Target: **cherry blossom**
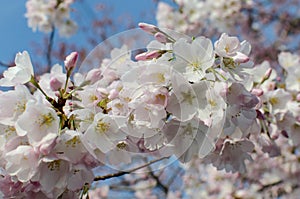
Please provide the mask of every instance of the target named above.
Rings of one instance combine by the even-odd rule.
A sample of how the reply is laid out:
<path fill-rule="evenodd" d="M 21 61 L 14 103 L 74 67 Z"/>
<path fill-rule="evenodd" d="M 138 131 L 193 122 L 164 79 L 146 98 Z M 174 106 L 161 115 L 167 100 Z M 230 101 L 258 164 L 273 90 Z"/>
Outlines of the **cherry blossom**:
<path fill-rule="evenodd" d="M 9 67 L 8 70 L 4 71 L 3 76 L 5 76 L 1 79 L 0 80 L 0 86 L 7 86 L 5 87 L 11 86 L 15 86 L 20 84 L 24 84 L 30 81 L 33 74 L 33 67 L 31 61 L 31 60 L 27 51 L 23 51 L 22 53 L 18 52 L 20 53 L 16 54 L 15 60 L 15 64 L 17 64 L 13 67 Z"/>
<path fill-rule="evenodd" d="M 230 36 L 222 30 L 228 30 L 236 24 L 246 24 L 246 17 L 256 5 L 251 1 L 221 0 L 217 1 L 177 0 L 178 10 L 162 2 L 158 2 L 157 25 L 138 23 L 139 27 L 153 38 L 139 54 L 124 42 L 116 48 L 111 44 L 108 56 L 95 61 L 92 69 L 86 72 L 76 68 L 80 53 L 74 51 L 64 59 L 64 68 L 56 63 L 49 72 L 38 75 L 33 73 L 33 66 L 27 50 L 16 54 L 15 65 L 4 71 L 0 86 L 13 87 L 0 93 L 0 198 L 73 198 L 110 197 L 109 186 L 114 189 L 118 184 L 100 187 L 94 182 L 120 176 L 119 185 L 130 185 L 128 189 L 135 198 L 156 198 L 156 188 L 165 193 L 163 198 L 267 198 L 294 197 L 299 191 L 300 104 L 299 83 L 299 55 L 276 48 L 273 52 L 279 52 L 277 58 L 270 56 L 267 60 L 259 59 L 257 47 L 253 52 L 251 44 L 257 45 L 257 41 L 240 40 L 241 35 Z M 64 1 L 28 0 L 26 5 L 28 24 L 34 31 L 53 32 L 57 28 L 61 36 L 71 36 L 76 29 L 76 23 L 70 19 L 72 0 Z M 122 170 L 102 176 L 95 176 L 105 170 L 111 172 L 110 167 Z M 190 37 L 160 27 L 161 26 L 194 35 Z M 163 160 L 173 162 L 165 167 Z"/>

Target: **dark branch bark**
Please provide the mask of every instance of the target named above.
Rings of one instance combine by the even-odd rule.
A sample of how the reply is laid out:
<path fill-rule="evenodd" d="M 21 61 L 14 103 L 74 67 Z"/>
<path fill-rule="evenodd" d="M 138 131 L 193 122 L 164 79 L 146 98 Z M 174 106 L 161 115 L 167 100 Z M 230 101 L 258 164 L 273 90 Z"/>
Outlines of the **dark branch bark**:
<path fill-rule="evenodd" d="M 14 65 L 12 64 L 5 63 L 1 61 L 0 61 L 0 65 L 6 67 L 12 67 Z"/>
<path fill-rule="evenodd" d="M 272 187 L 280 184 L 283 183 L 283 180 L 282 180 L 269 184 L 263 186 L 263 187 L 258 190 L 258 192 L 263 192 L 264 190 Z"/>
<path fill-rule="evenodd" d="M 98 176 L 94 178 L 94 181 L 97 181 L 104 180 L 116 177 L 122 176 L 128 174 L 129 174 L 135 171 L 143 168 L 160 161 L 164 159 L 170 158 L 168 157 L 163 157 L 158 159 L 157 159 L 149 162 L 145 164 L 126 171 L 122 171 L 112 174 L 110 174 L 102 176 Z"/>
<path fill-rule="evenodd" d="M 152 178 L 156 180 L 157 184 L 157 186 L 163 190 L 166 195 L 168 194 L 169 188 L 163 184 L 162 183 L 159 178 L 159 177 L 155 175 L 150 167 L 148 165 L 149 171 L 149 172 Z"/>
<path fill-rule="evenodd" d="M 48 66 L 46 67 L 50 69 L 52 65 L 52 61 L 51 57 L 53 44 L 55 32 L 55 28 L 53 25 L 52 30 L 52 32 L 50 34 L 48 46 L 46 54 L 47 58 L 47 62 Z"/>

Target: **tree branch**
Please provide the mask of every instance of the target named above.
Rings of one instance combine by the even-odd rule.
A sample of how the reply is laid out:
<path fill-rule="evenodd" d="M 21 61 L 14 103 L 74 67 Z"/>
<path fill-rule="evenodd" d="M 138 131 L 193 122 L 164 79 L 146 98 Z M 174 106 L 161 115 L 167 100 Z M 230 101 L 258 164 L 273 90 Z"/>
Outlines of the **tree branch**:
<path fill-rule="evenodd" d="M 280 184 L 284 182 L 283 180 L 279 180 L 279 181 L 269 184 L 265 185 L 262 185 L 264 186 L 257 191 L 259 192 L 263 192 L 264 190 L 269 188 Z"/>
<path fill-rule="evenodd" d="M 12 67 L 14 65 L 12 64 L 5 63 L 1 61 L 0 61 L 0 65 L 6 67 Z"/>
<path fill-rule="evenodd" d="M 159 178 L 159 176 L 156 176 L 153 172 L 150 166 L 148 166 L 150 175 L 152 178 L 156 180 L 157 184 L 157 186 L 163 190 L 166 195 L 168 194 L 169 188 L 163 184 L 162 183 Z"/>
<path fill-rule="evenodd" d="M 48 66 L 47 67 L 51 68 L 52 64 L 51 55 L 52 51 L 53 43 L 55 32 L 55 28 L 53 25 L 52 30 L 52 32 L 50 34 L 48 46 L 46 55 L 47 57 L 47 62 Z"/>
<path fill-rule="evenodd" d="M 154 160 L 151 161 L 145 164 L 126 171 L 122 171 L 112 174 L 110 174 L 102 176 L 98 176 L 94 178 L 94 181 L 97 181 L 104 180 L 116 177 L 122 176 L 128 174 L 129 174 L 135 171 L 143 168 L 160 161 L 164 159 L 168 159 L 170 157 L 164 157 Z"/>

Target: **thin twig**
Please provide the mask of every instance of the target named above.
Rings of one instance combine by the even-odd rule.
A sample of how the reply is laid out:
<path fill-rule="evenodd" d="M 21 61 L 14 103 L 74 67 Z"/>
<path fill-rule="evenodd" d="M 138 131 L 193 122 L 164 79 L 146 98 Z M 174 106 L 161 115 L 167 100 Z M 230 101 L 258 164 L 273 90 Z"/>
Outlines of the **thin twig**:
<path fill-rule="evenodd" d="M 162 183 L 159 178 L 159 176 L 156 176 L 153 172 L 150 166 L 148 166 L 150 175 L 152 178 L 156 180 L 157 184 L 158 187 L 161 188 L 166 195 L 168 194 L 169 188 L 163 184 Z"/>
<path fill-rule="evenodd" d="M 5 63 L 1 61 L 0 60 L 0 65 L 6 67 L 12 67 L 14 65 L 6 63 Z"/>
<path fill-rule="evenodd" d="M 262 185 L 264 186 L 257 191 L 259 192 L 263 192 L 264 190 L 272 187 L 280 184 L 284 182 L 283 180 L 279 180 L 279 181 L 269 184 L 265 185 Z"/>
<path fill-rule="evenodd" d="M 122 171 L 112 174 L 110 174 L 102 176 L 98 176 L 94 178 L 94 181 L 97 181 L 109 179 L 115 177 L 123 176 L 124 175 L 129 174 L 135 171 L 143 168 L 160 161 L 164 159 L 170 158 L 168 157 L 163 157 L 149 162 L 148 163 L 137 167 L 126 171 Z"/>
<path fill-rule="evenodd" d="M 51 56 L 53 44 L 55 32 L 55 28 L 53 25 L 52 30 L 52 32 L 50 34 L 48 46 L 46 55 L 47 57 L 47 62 L 49 69 L 52 65 L 52 63 Z"/>

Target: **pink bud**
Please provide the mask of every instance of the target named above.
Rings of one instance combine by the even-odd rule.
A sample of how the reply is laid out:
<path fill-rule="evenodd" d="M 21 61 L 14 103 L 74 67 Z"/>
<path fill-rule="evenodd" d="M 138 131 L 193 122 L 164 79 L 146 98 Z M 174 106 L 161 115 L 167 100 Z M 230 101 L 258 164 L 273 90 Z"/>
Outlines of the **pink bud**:
<path fill-rule="evenodd" d="M 58 91 L 62 86 L 62 82 L 59 81 L 56 77 L 52 77 L 50 80 L 50 87 L 52 91 Z"/>
<path fill-rule="evenodd" d="M 272 73 L 272 68 L 269 68 L 265 73 L 263 77 L 263 79 L 269 79 L 269 78 Z"/>
<path fill-rule="evenodd" d="M 300 116 L 296 116 L 296 121 L 299 122 L 300 122 Z"/>
<path fill-rule="evenodd" d="M 145 53 L 141 53 L 135 56 L 135 59 L 139 61 L 144 61 L 148 59 L 146 59 L 147 55 L 147 52 L 143 52 Z"/>
<path fill-rule="evenodd" d="M 67 56 L 64 62 L 66 70 L 68 71 L 72 71 L 75 68 L 78 57 L 78 53 L 77 52 L 73 52 Z"/>
<path fill-rule="evenodd" d="M 296 97 L 296 99 L 299 103 L 300 101 L 300 93 L 298 93 Z"/>
<path fill-rule="evenodd" d="M 276 80 L 279 82 L 283 81 L 282 80 L 282 78 L 280 77 L 276 77 Z"/>
<path fill-rule="evenodd" d="M 249 61 L 251 59 L 246 55 L 242 53 L 238 52 L 237 52 L 235 56 L 232 57 L 235 62 L 240 63 L 245 63 Z"/>
<path fill-rule="evenodd" d="M 259 97 L 260 96 L 264 94 L 262 93 L 264 93 L 262 89 L 259 89 L 256 88 L 252 89 L 251 93 Z"/>
<path fill-rule="evenodd" d="M 246 55 L 242 53 L 238 52 L 237 52 L 235 56 L 232 57 L 235 62 L 240 63 L 245 63 L 249 61 L 251 59 Z"/>
<path fill-rule="evenodd" d="M 154 34 L 158 32 L 159 30 L 159 28 L 153 25 L 145 23 L 140 23 L 138 24 L 141 29 L 150 34 Z"/>
<path fill-rule="evenodd" d="M 166 43 L 171 41 L 166 37 L 167 36 L 160 32 L 157 32 L 154 36 L 156 40 L 160 42 L 161 43 Z"/>
<path fill-rule="evenodd" d="M 111 99 L 115 99 L 117 96 L 118 98 L 119 92 L 117 89 L 112 89 L 109 93 L 109 94 L 108 98 Z"/>
<path fill-rule="evenodd" d="M 57 98 L 61 97 L 61 95 L 59 91 L 55 91 L 54 93 L 56 97 L 59 97 Z"/>
<path fill-rule="evenodd" d="M 88 82 L 89 80 L 91 84 L 92 84 L 101 79 L 102 77 L 102 71 L 99 69 L 94 69 L 90 70 L 87 74 L 86 79 Z"/>
<path fill-rule="evenodd" d="M 150 60 L 154 58 L 158 58 L 162 55 L 162 51 L 158 50 L 154 51 L 148 52 L 146 52 L 136 55 L 135 58 L 136 60 L 141 61 Z"/>

